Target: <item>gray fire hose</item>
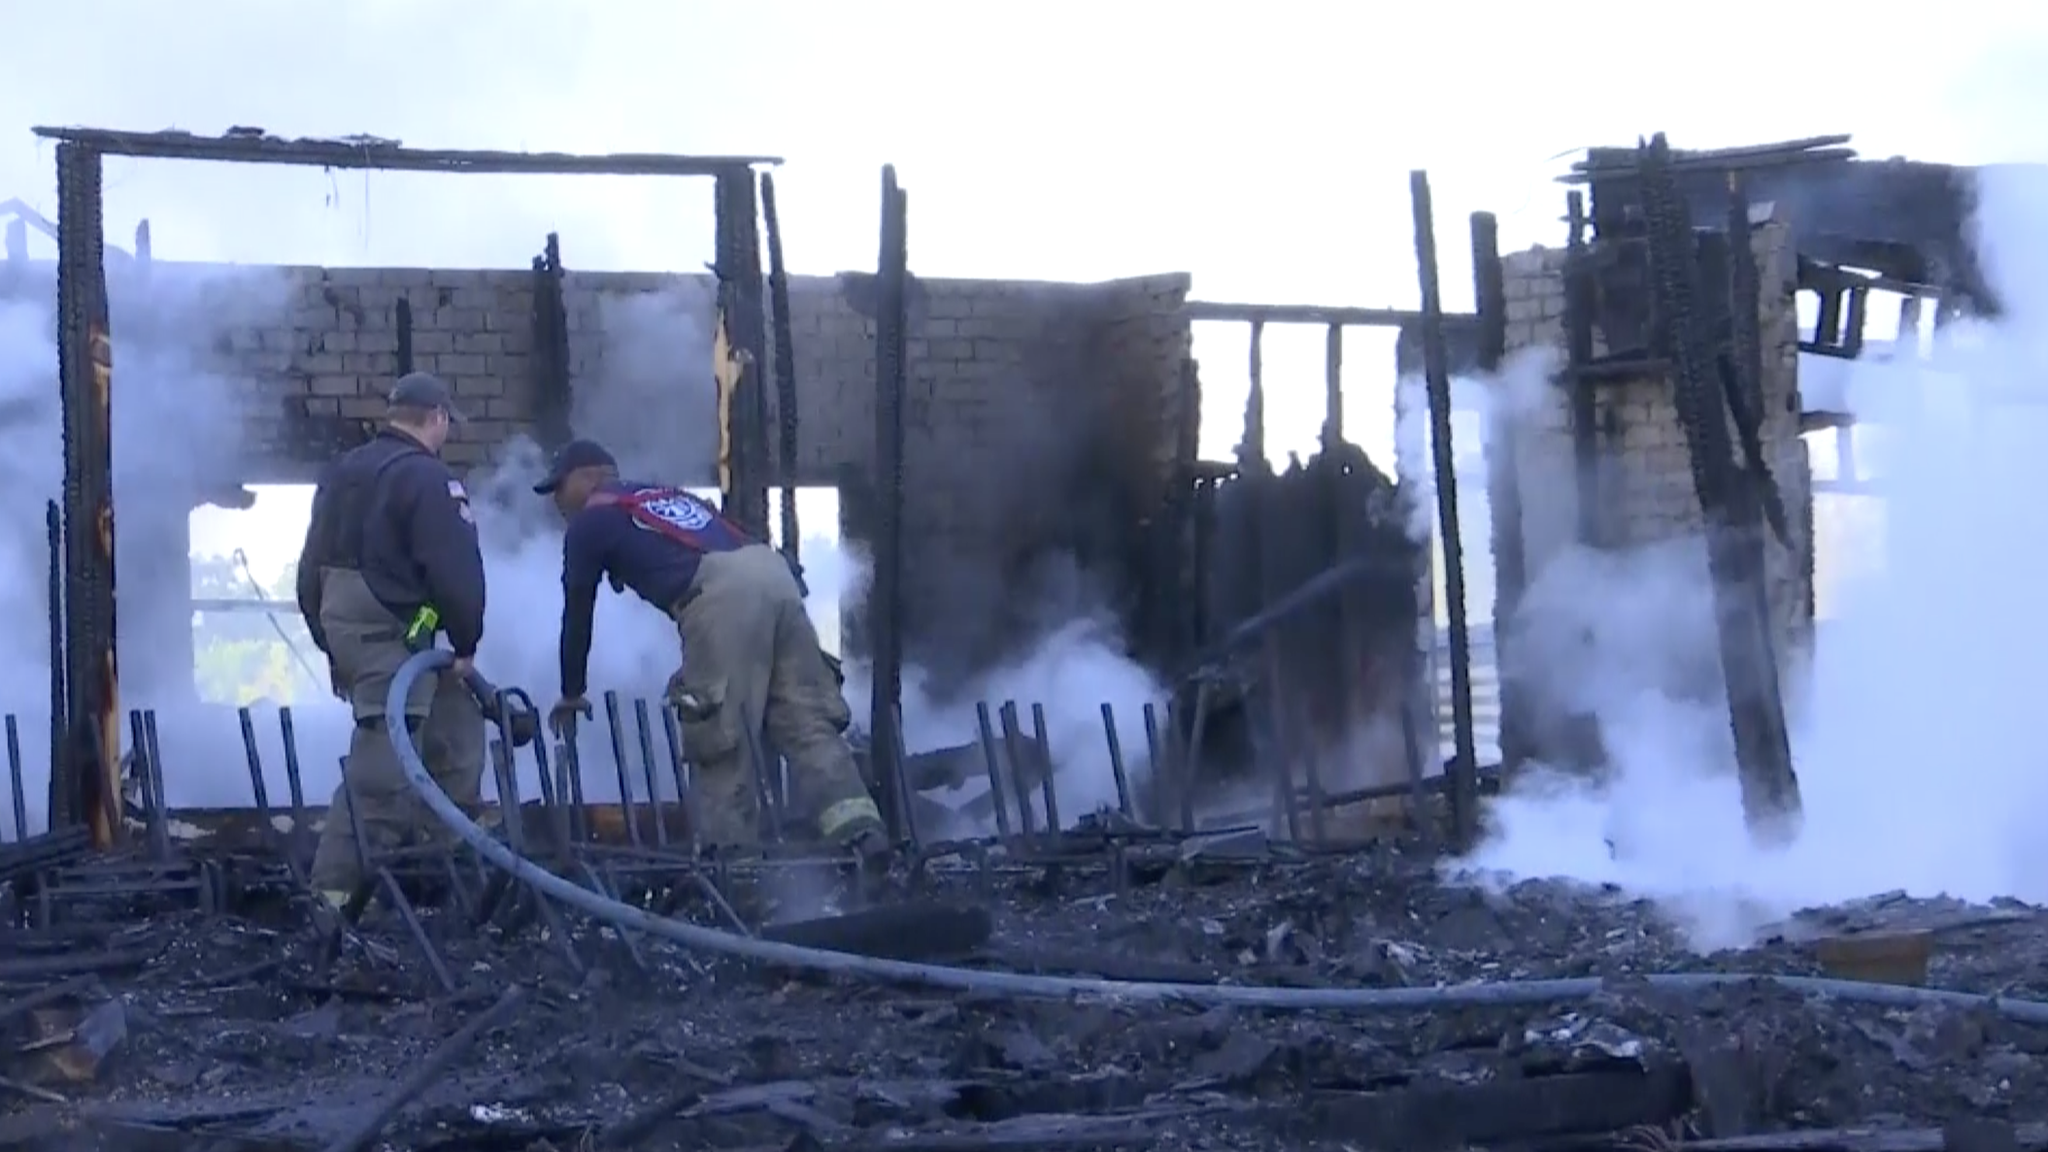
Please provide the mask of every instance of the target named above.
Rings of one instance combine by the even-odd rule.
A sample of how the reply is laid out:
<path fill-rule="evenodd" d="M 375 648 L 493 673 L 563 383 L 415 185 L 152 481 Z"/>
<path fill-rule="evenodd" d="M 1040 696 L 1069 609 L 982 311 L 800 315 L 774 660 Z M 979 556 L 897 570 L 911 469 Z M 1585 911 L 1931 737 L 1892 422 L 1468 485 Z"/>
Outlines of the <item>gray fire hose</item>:
<path fill-rule="evenodd" d="M 1424 988 L 1282 988 L 1211 984 L 1144 982 L 1028 975 L 874 958 L 752 938 L 661 917 L 572 883 L 518 855 L 468 818 L 433 780 L 404 726 L 386 727 L 403 772 L 420 797 L 448 828 L 493 865 L 543 894 L 622 931 L 644 932 L 690 948 L 759 963 L 829 973 L 874 982 L 1028 999 L 1085 999 L 1237 1007 L 1274 1011 L 1415 1012 L 1451 1008 L 1537 1005 L 1592 997 L 1608 986 L 1596 978 L 1487 982 Z M 1968 1009 L 1988 1008 L 2020 1023 L 2048 1024 L 2048 1002 L 1855 981 L 1770 974 L 1706 972 L 1639 976 L 1629 982 L 1683 993 L 1766 980 L 1802 994 L 1889 1007 L 1950 1006 Z M 400 714 L 413 682 L 453 662 L 448 652 L 434 649 L 413 655 L 393 678 L 387 708 Z"/>

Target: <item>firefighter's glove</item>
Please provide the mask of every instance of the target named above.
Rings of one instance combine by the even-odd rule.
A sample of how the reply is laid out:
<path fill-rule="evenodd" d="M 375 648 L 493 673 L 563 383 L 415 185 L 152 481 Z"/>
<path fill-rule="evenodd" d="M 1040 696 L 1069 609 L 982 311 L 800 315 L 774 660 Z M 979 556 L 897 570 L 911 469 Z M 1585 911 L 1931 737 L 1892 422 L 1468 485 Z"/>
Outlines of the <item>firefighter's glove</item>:
<path fill-rule="evenodd" d="M 578 718 L 590 719 L 594 714 L 591 704 L 585 697 L 577 696 L 559 699 L 550 709 L 548 715 L 548 726 L 557 738 L 566 738 L 570 729 Z"/>

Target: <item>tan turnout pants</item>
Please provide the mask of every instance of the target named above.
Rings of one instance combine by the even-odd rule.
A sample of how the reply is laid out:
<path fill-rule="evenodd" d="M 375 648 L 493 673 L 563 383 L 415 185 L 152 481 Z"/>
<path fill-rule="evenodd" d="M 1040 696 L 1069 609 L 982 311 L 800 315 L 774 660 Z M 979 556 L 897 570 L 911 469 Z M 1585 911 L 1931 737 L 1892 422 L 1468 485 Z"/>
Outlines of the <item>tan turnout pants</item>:
<path fill-rule="evenodd" d="M 883 824 L 843 734 L 851 714 L 826 663 L 795 578 L 782 555 L 767 545 L 756 544 L 732 551 L 705 555 L 691 589 L 673 613 L 684 641 L 683 688 L 707 706 L 709 715 L 683 720 L 681 736 L 693 770 L 693 795 L 703 837 L 711 843 L 753 843 L 760 837 L 756 774 L 742 735 L 747 726 L 768 738 L 759 751 L 765 765 L 776 750 L 788 761 L 796 803 L 813 812 L 821 836 L 843 844 Z"/>
<path fill-rule="evenodd" d="M 317 847 L 310 879 L 316 889 L 328 892 L 351 892 L 362 880 L 349 812 L 351 790 L 369 857 L 419 841 L 445 839 L 448 834 L 406 781 L 386 731 L 385 702 L 394 675 L 411 654 L 404 642 L 406 623 L 379 602 L 356 570 L 325 569 L 320 616 L 337 674 L 346 686 L 356 722 L 344 770 L 346 785 L 336 788 Z M 484 720 L 478 703 L 458 677 L 445 673 L 416 682 L 406 702 L 403 720 L 414 732 L 416 744 L 431 775 L 458 804 L 473 812 L 478 807 L 485 752 Z"/>

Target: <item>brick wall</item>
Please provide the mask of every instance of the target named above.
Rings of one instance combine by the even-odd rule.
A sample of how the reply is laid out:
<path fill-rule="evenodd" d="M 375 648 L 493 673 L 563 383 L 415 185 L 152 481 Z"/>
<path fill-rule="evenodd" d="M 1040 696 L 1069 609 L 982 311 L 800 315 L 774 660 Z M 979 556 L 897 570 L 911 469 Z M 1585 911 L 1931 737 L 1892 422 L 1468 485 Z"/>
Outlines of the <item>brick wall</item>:
<path fill-rule="evenodd" d="M 192 508 L 234 487 L 240 476 L 233 453 L 242 436 L 220 413 L 244 387 L 242 375 L 251 363 L 287 363 L 291 353 L 283 340 L 299 298 L 291 279 L 273 269 L 161 264 L 142 274 L 134 265 L 114 263 L 108 269 L 111 319 L 116 335 L 113 401 L 117 563 L 122 612 L 118 633 L 123 676 L 159 703 L 191 691 L 192 643 L 185 561 L 190 546 L 189 517 Z M 43 625 L 27 626 L 27 616 L 43 612 L 44 501 L 61 496 L 61 412 L 55 344 L 56 277 L 53 263 L 21 261 L 0 266 L 0 304 L 11 309 L 5 375 L 8 379 L 8 479 L 13 497 L 0 521 L 17 587 L 9 601 L 20 660 L 38 667 L 46 662 Z M 248 333 L 273 333 L 271 346 L 236 347 Z"/>
<path fill-rule="evenodd" d="M 913 282 L 905 415 L 906 569 L 911 653 L 934 637 L 965 666 L 991 659 L 1037 622 L 1056 554 L 1079 554 L 1085 566 L 1121 562 L 1114 550 L 1163 492 L 1164 463 L 1176 456 L 1195 401 L 1187 389 L 1186 276 L 1163 276 L 1100 285 L 932 279 Z M 446 456 L 459 468 L 489 467 L 534 418 L 533 273 L 520 271 L 295 268 L 261 269 L 278 307 L 221 314 L 207 343 L 207 372 L 229 382 L 244 412 L 245 444 L 233 478 L 248 483 L 308 483 L 338 442 L 379 416 L 398 365 L 397 302 L 411 306 L 413 366 L 447 378 L 472 418 L 453 437 Z M 711 483 L 715 475 L 716 416 L 708 332 L 714 287 L 708 276 L 570 272 L 563 281 L 576 431 L 606 439 L 632 468 L 687 483 Z M 799 402 L 797 479 L 808 486 L 865 477 L 875 441 L 872 276 L 793 277 L 791 307 Z M 123 381 L 123 342 L 134 337 L 115 315 L 117 389 Z M 763 373 L 773 404 L 773 363 Z"/>
<path fill-rule="evenodd" d="M 1787 510 L 1790 545 L 1771 539 L 1766 551 L 1766 580 L 1780 661 L 1804 650 L 1811 639 L 1811 569 L 1810 476 L 1805 445 L 1799 434 L 1798 331 L 1794 297 L 1796 271 L 1789 230 L 1779 221 L 1759 225 L 1753 239 L 1760 272 L 1760 330 L 1764 350 L 1762 444 Z M 1697 539 L 1704 528 L 1669 379 L 1659 376 L 1596 385 L 1596 423 L 1602 448 L 1599 464 L 1601 544 L 1622 550 Z M 1575 539 L 1578 523 L 1569 389 L 1557 383 L 1521 409 L 1514 432 L 1524 515 L 1521 529 L 1531 583 Z M 1562 250 L 1533 249 L 1503 257 L 1508 303 L 1508 353 L 1548 347 L 1562 358 L 1564 297 Z M 1705 581 L 1704 550 L 1698 552 L 1698 579 Z"/>
<path fill-rule="evenodd" d="M 1126 570 L 1151 572 L 1156 583 L 1142 590 L 1134 585 L 1118 590 L 1134 644 L 1151 656 L 1169 662 L 1184 657 L 1176 604 L 1190 602 L 1197 594 L 1194 518 L 1191 509 L 1185 466 L 1197 457 L 1201 398 L 1192 352 L 1191 333 L 1183 311 L 1192 283 L 1184 274 L 1120 280 L 1103 286 L 1102 319 L 1097 342 L 1102 388 L 1110 407 L 1098 425 L 1102 451 L 1117 479 L 1107 487 L 1128 493 L 1138 530 L 1121 537 Z"/>
<path fill-rule="evenodd" d="M 459 432 L 449 456 L 468 466 L 488 460 L 532 419 L 531 273 L 519 271 L 283 268 L 293 297 L 288 317 L 267 327 L 250 326 L 233 331 L 234 373 L 250 382 L 249 407 L 259 425 L 282 403 L 315 417 L 374 419 L 381 411 L 381 392 L 397 369 L 396 303 L 403 296 L 412 305 L 414 366 L 441 374 L 472 402 L 473 421 Z M 1017 419 L 1050 395 L 1086 396 L 1092 341 L 1107 324 L 1131 324 L 1137 307 L 1156 307 L 1170 337 L 1186 289 L 1184 276 L 1103 285 L 919 279 L 913 289 L 907 424 L 910 458 L 925 456 L 916 443 L 941 427 L 975 448 L 1015 435 Z M 601 389 L 621 373 L 672 372 L 677 407 L 712 419 L 708 339 L 713 284 L 707 276 L 570 272 L 564 282 L 573 390 Z M 865 465 L 873 443 L 873 332 L 870 277 L 793 277 L 791 307 L 800 403 L 798 472 L 814 482 L 829 483 L 841 467 Z M 305 467 L 278 443 L 275 457 L 261 453 L 249 462 L 252 480 Z M 672 338 L 619 330 L 673 326 Z"/>
<path fill-rule="evenodd" d="M 1142 448 L 1124 458 L 1131 485 L 1149 501 L 1165 500 L 1182 464 L 1194 454 L 1200 418 L 1200 392 L 1188 370 L 1192 357 L 1190 327 L 1181 314 L 1192 284 L 1186 275 L 1163 275 L 1116 281 L 1102 286 L 1101 325 L 1098 334 L 1100 362 L 1104 376 L 1100 383 L 1113 404 L 1109 424 L 1121 441 Z"/>

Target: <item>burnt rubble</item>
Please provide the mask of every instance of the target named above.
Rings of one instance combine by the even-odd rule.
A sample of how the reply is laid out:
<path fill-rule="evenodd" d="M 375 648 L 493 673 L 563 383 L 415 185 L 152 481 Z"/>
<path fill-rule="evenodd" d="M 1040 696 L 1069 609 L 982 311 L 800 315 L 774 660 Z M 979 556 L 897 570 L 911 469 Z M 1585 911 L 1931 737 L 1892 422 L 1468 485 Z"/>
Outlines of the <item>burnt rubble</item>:
<path fill-rule="evenodd" d="M 1140 980 L 1301 987 L 1424 987 L 1471 982 L 1596 975 L 1606 988 L 1580 1003 L 1357 1014 L 1183 1008 L 1100 997 L 1057 1002 L 895 988 L 720 960 L 564 916 L 562 941 L 507 902 L 493 914 L 413 889 L 431 965 L 397 909 L 378 904 L 336 936 L 301 898 L 251 895 L 212 911 L 73 899 L 52 907 L 17 903 L 0 943 L 0 1092 L 13 1098 L 0 1122 L 0 1147 L 280 1149 L 389 1146 L 420 1149 L 719 1148 L 1454 1148 L 1463 1146 L 1940 1149 L 1952 1122 L 2034 1119 L 2048 1098 L 2048 1027 L 2016 1023 L 1988 1009 L 1870 1007 L 1800 996 L 1762 978 L 1699 994 L 1653 990 L 1634 977 L 1679 971 L 1821 974 L 1815 938 L 1910 931 L 1931 939 L 1930 984 L 2015 997 L 2040 996 L 2048 919 L 2023 906 L 1985 909 L 1891 897 L 1794 919 L 1771 943 L 1740 952 L 1694 956 L 1666 916 L 1619 893 L 1541 881 L 1496 890 L 1453 886 L 1396 844 L 1334 857 L 1274 843 L 1213 854 L 1191 841 L 1164 853 L 1043 865 L 996 847 L 987 869 L 932 862 L 920 884 L 847 919 L 882 917 L 898 953 L 978 968 Z M 732 906 L 748 919 L 797 889 L 768 867 L 723 873 Z M 763 929 L 770 936 L 833 943 L 835 919 Z M 693 897 L 675 913 L 709 922 L 725 913 Z M 2048 1130 L 2020 1125 L 2019 1146 L 2048 1147 Z M 1813 1135 L 1834 1128 L 1881 1129 L 1882 1135 Z M 466 1044 L 450 1038 L 488 1012 Z M 417 1075 L 438 1050 L 447 1067 Z"/>
<path fill-rule="evenodd" d="M 619 776 L 618 804 L 588 802 L 585 765 L 536 744 L 542 799 L 522 804 L 507 739 L 493 758 L 505 803 L 468 832 L 595 899 L 659 918 L 634 929 L 459 849 L 424 845 L 365 861 L 372 881 L 338 914 L 306 887 L 309 835 L 321 815 L 305 806 L 294 757 L 287 756 L 288 797 L 274 806 L 252 752 L 250 808 L 164 812 L 149 715 L 129 765 L 126 847 L 94 853 L 79 827 L 0 843 L 0 1148 L 367 1149 L 1577 1148 L 1775 1150 L 2048 1147 L 2048 915 L 2018 904 L 1992 907 L 1882 897 L 1807 913 L 1768 929 L 1765 944 L 1699 956 L 1680 925 L 1648 901 L 1563 882 L 1448 882 L 1424 830 L 1445 820 L 1443 797 L 1275 797 L 1270 811 L 1161 829 L 1128 804 L 994 837 L 917 839 L 888 879 L 860 875 L 823 845 L 772 839 L 749 853 L 698 846 L 689 838 L 686 805 L 634 801 L 633 776 L 658 794 L 647 708 L 590 773 Z M 834 973 L 800 952 L 748 963 L 719 948 L 684 948 L 644 925 L 724 930 L 748 941 L 947 966 L 940 980 L 874 966 Z M 1021 743 L 986 767 L 1000 785 L 1038 760 L 1037 791 L 1055 792 L 1044 755 Z M 1062 996 L 1014 986 L 1019 977 L 1080 977 Z M 1802 977 L 1891 983 L 1791 986 Z M 1265 1006 L 1211 1006 L 1227 994 Z"/>

